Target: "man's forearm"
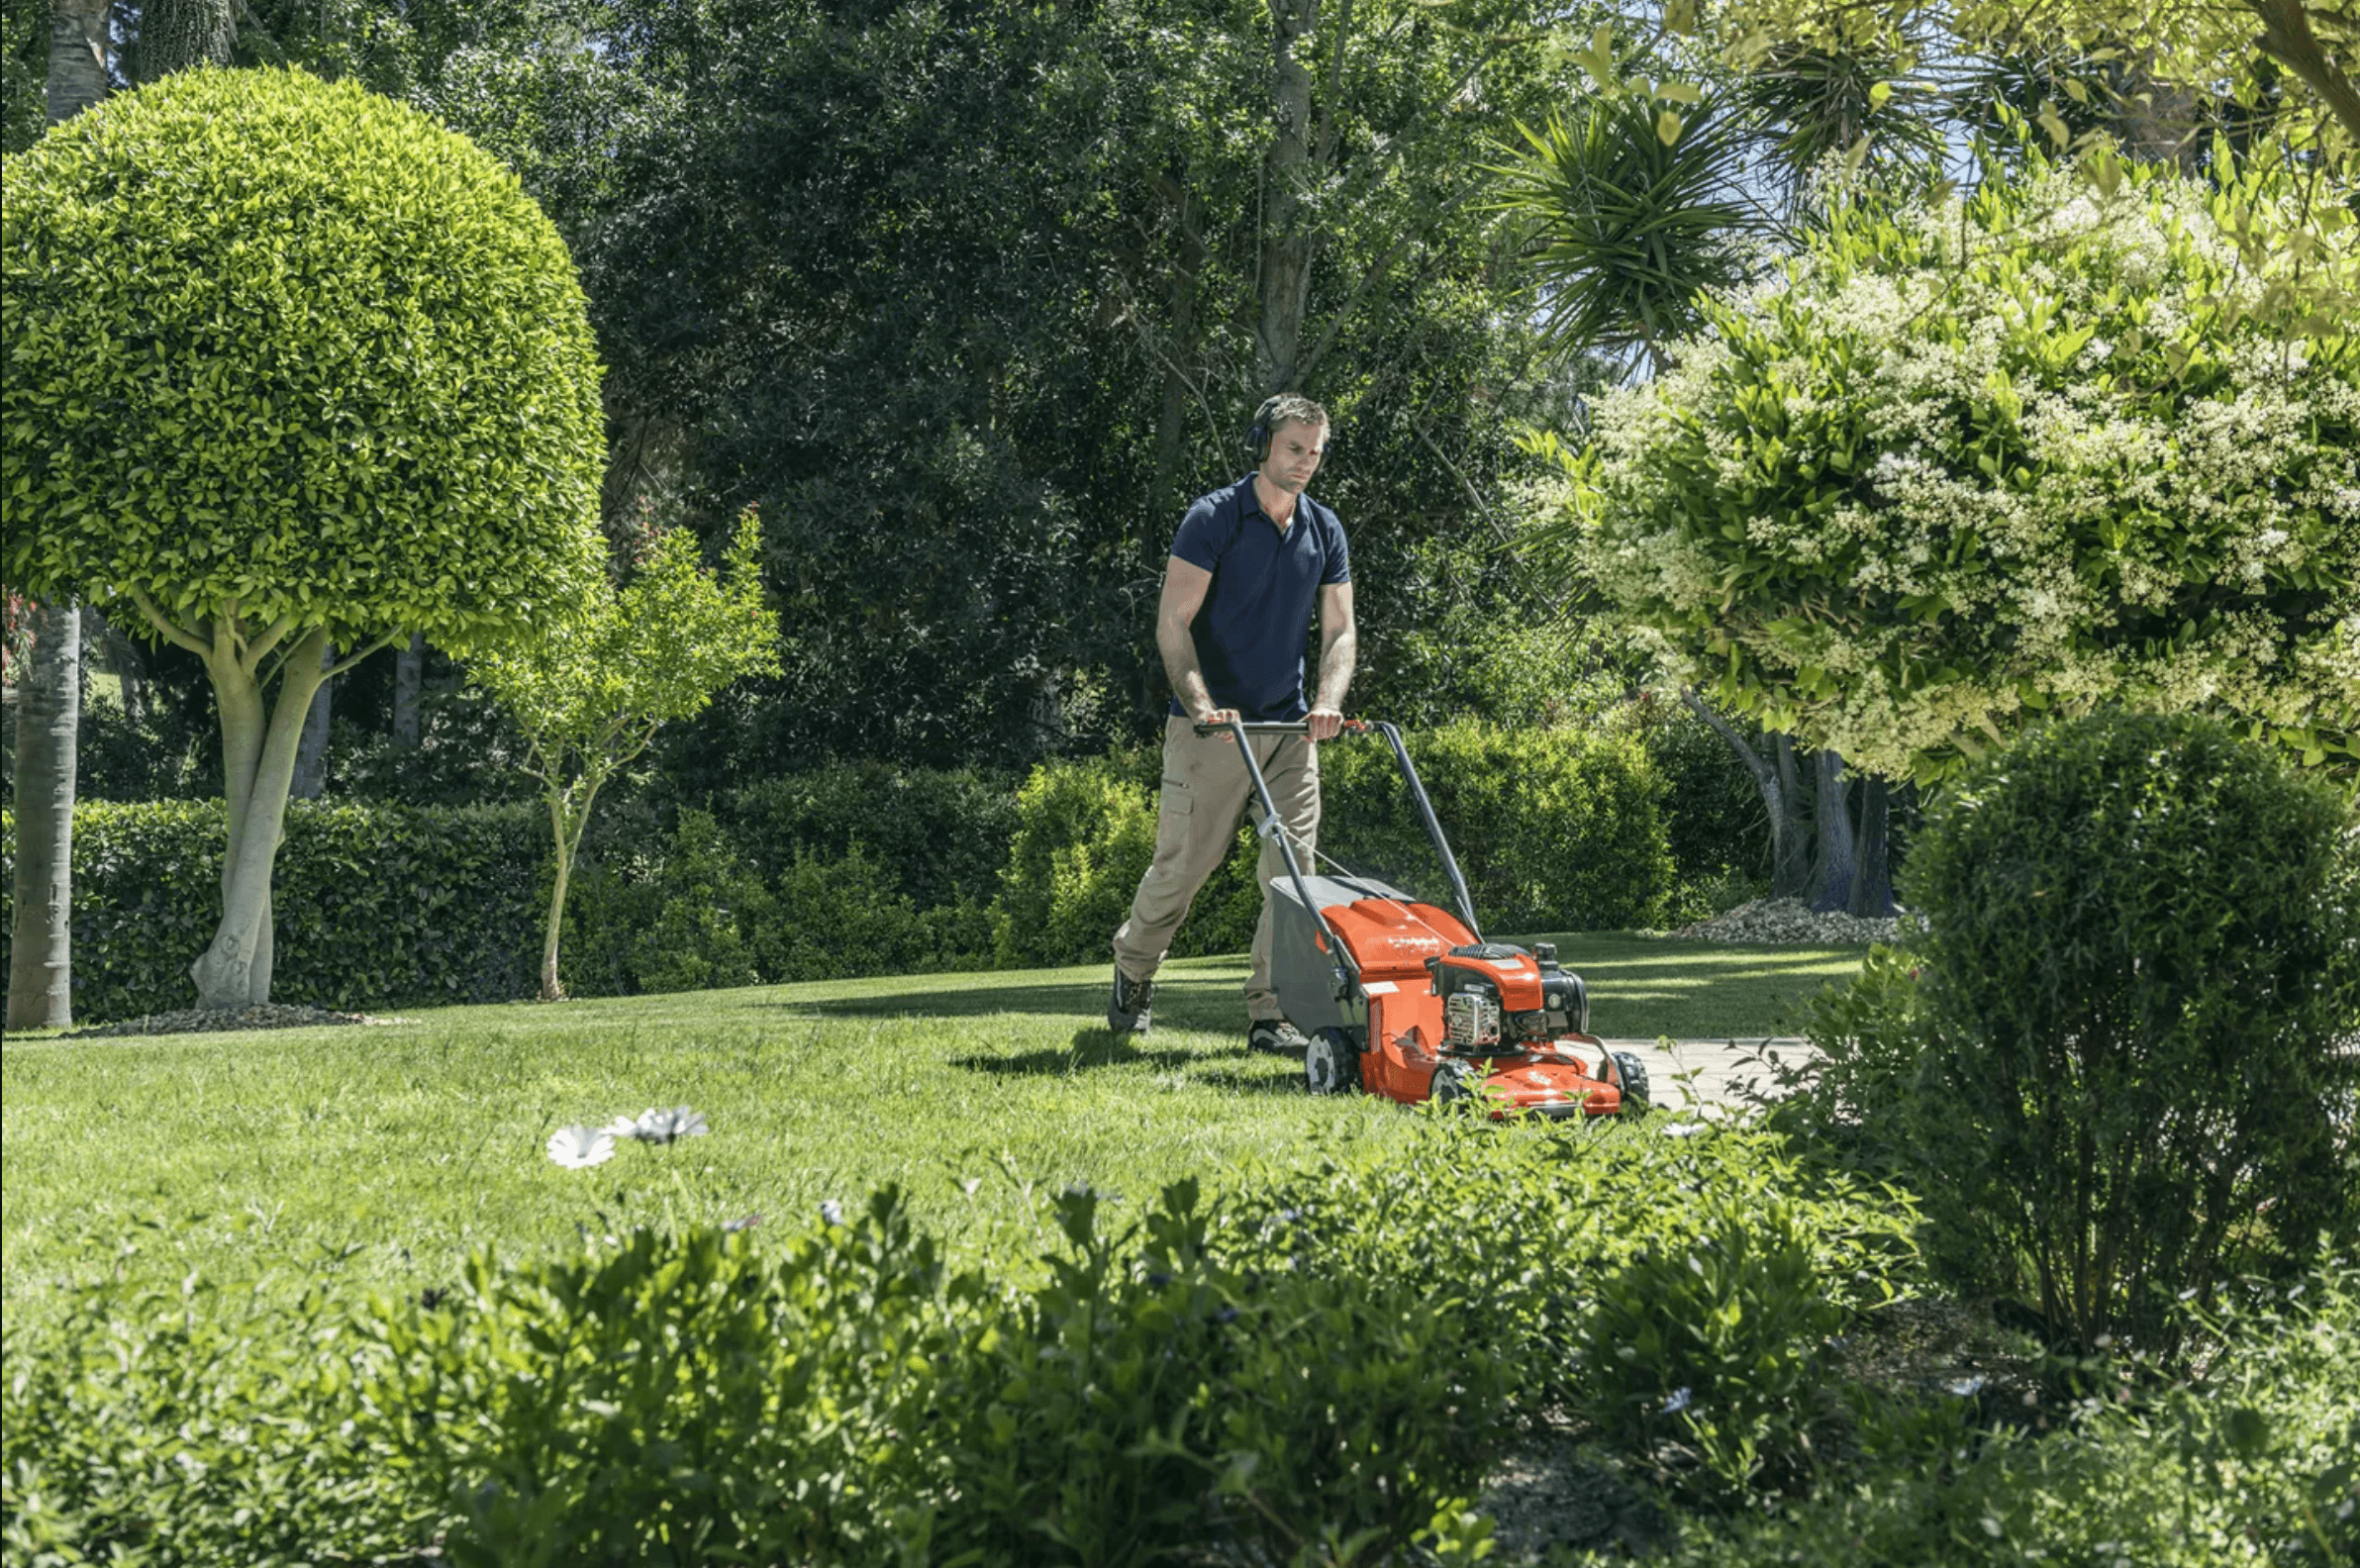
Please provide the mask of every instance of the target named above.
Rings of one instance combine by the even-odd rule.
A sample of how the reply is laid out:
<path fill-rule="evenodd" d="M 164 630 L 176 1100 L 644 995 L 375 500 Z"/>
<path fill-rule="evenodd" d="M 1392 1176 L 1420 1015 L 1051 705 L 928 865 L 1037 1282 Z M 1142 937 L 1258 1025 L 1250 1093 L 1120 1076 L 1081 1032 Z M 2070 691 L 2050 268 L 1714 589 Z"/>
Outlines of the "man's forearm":
<path fill-rule="evenodd" d="M 1344 697 L 1355 669 L 1356 659 L 1356 629 L 1348 626 L 1325 638 L 1321 660 L 1316 707 L 1341 712 Z"/>
<path fill-rule="evenodd" d="M 1191 716 L 1201 719 L 1217 709 L 1202 674 L 1192 636 L 1185 625 L 1175 628 L 1158 623 L 1157 641 L 1169 682 L 1179 703 Z"/>

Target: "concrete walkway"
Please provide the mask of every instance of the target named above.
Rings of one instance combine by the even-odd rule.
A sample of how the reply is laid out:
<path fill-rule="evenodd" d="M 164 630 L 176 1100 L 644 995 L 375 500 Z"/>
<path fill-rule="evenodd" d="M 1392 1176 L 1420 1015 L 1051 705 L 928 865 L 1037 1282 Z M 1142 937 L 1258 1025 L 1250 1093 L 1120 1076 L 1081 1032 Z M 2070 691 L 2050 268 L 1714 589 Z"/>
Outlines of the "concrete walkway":
<path fill-rule="evenodd" d="M 1766 1092 L 1773 1081 L 1766 1064 L 1771 1057 L 1792 1067 L 1808 1060 L 1816 1053 L 1808 1040 L 1798 1037 L 1773 1036 L 1678 1040 L 1668 1049 L 1657 1039 L 1604 1038 L 1611 1050 L 1632 1052 L 1648 1070 L 1651 1101 L 1660 1110 L 1673 1111 L 1692 1106 L 1718 1105 L 1735 1108 L 1745 1104 L 1740 1091 L 1749 1083 Z"/>

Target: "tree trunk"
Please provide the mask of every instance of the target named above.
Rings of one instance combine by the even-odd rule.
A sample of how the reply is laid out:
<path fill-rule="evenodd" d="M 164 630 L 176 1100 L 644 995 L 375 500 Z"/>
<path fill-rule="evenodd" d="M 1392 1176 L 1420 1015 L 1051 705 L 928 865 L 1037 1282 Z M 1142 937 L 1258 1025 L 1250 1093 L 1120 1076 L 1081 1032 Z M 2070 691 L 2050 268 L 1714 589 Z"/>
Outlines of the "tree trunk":
<path fill-rule="evenodd" d="M 232 0 L 142 0 L 137 40 L 130 52 L 128 75 L 142 86 L 182 69 L 203 65 L 228 65 L 237 37 Z"/>
<path fill-rule="evenodd" d="M 1773 899 L 1804 899 L 1810 894 L 1812 861 L 1811 815 L 1796 760 L 1793 736 L 1786 734 L 1775 735 L 1776 775 L 1779 786 L 1778 798 L 1773 804 Z"/>
<path fill-rule="evenodd" d="M 109 0 L 51 0 L 47 95 L 48 122 L 53 126 L 100 102 L 108 91 Z"/>
<path fill-rule="evenodd" d="M 71 858 L 82 671 L 79 609 L 71 601 L 61 606 L 26 605 L 25 614 L 35 645 L 20 679 L 15 786 L 18 850 L 13 872 L 9 969 L 4 1015 L 7 1028 L 67 1028 L 71 1022 Z M 46 107 L 48 123 L 55 126 L 103 99 L 107 90 L 108 0 L 51 0 Z"/>
<path fill-rule="evenodd" d="M 1856 917 L 1872 919 L 1889 918 L 1898 912 L 1892 893 L 1889 854 L 1890 787 L 1882 776 L 1865 775 L 1863 781 L 1856 867 L 1846 911 Z"/>
<path fill-rule="evenodd" d="M 1822 914 L 1846 909 L 1855 870 L 1855 844 L 1847 802 L 1848 784 L 1840 755 L 1830 748 L 1816 752 L 1816 787 L 1813 813 L 1816 830 L 1817 852 L 1810 898 L 1811 908 Z"/>
<path fill-rule="evenodd" d="M 145 664 L 137 644 L 123 630 L 93 606 L 84 606 L 82 612 L 87 632 L 87 645 L 103 650 L 107 661 L 119 681 L 124 712 L 134 727 L 146 728 L 149 720 Z"/>
<path fill-rule="evenodd" d="M 324 791 L 327 773 L 326 763 L 331 725 L 335 679 L 323 679 L 314 694 L 299 740 L 290 793 L 293 799 L 317 800 Z M 336 652 L 332 644 L 325 644 L 321 656 L 322 670 L 334 667 Z"/>
<path fill-rule="evenodd" d="M 407 643 L 397 649 L 392 710 L 392 736 L 394 745 L 401 749 L 416 749 L 421 743 L 420 700 L 423 681 L 425 638 L 423 634 L 412 634 Z"/>
<path fill-rule="evenodd" d="M 15 796 L 17 836 L 5 1018 L 9 1029 L 71 1027 L 71 855 L 78 726 L 79 613 L 73 605 L 25 607 L 34 641 L 19 680 Z"/>
<path fill-rule="evenodd" d="M 1182 368 L 1195 358 L 1195 318 L 1200 276 L 1207 250 L 1196 218 L 1194 195 L 1183 180 L 1179 185 L 1175 228 L 1178 250 L 1169 287 L 1170 329 L 1170 361 L 1165 365 L 1150 493 L 1147 559 L 1161 566 L 1164 542 L 1184 502 L 1182 465 L 1190 389 Z"/>
<path fill-rule="evenodd" d="M 324 672 L 325 629 L 309 631 L 286 656 L 275 706 L 267 701 L 252 672 L 240 662 L 227 630 L 217 630 L 215 650 L 207 659 L 221 716 L 228 839 L 222 874 L 223 912 L 214 940 L 190 967 L 205 1009 L 234 1011 L 268 1000 L 272 959 L 270 883 L 303 728 Z"/>
<path fill-rule="evenodd" d="M 1311 128 L 1311 74 L 1297 52 L 1298 42 L 1318 28 L 1320 0 L 1269 0 L 1273 24 L 1272 105 L 1275 137 L 1263 170 L 1257 349 L 1263 388 L 1267 394 L 1296 389 L 1301 335 L 1318 236 L 1316 223 L 1306 211 L 1302 195 L 1316 175 L 1308 140 Z"/>

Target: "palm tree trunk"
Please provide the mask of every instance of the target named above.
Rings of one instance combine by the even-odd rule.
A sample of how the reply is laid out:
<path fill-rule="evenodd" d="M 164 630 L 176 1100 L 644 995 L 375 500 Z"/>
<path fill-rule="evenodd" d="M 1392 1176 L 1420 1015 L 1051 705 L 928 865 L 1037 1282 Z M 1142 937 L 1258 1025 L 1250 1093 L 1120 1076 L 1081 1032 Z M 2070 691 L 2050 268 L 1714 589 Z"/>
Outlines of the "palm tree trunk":
<path fill-rule="evenodd" d="M 53 126 L 100 102 L 108 91 L 109 0 L 51 0 L 47 92 L 48 122 Z"/>
<path fill-rule="evenodd" d="M 18 840 L 12 885 L 12 914 L 5 1018 L 9 1029 L 71 1027 L 71 861 L 78 727 L 79 613 L 71 604 L 61 607 L 27 606 L 34 642 L 19 683 L 15 805 Z"/>
<path fill-rule="evenodd" d="M 12 909 L 5 1022 L 12 1029 L 71 1026 L 71 861 L 81 685 L 80 617 L 75 603 L 26 607 L 35 646 L 20 683 L 14 801 L 20 845 L 12 876 Z M 48 123 L 57 125 L 100 101 L 107 92 L 108 0 L 52 0 L 46 104 Z"/>
<path fill-rule="evenodd" d="M 1775 735 L 1776 774 L 1779 790 L 1773 805 L 1773 899 L 1805 899 L 1810 893 L 1812 864 L 1811 814 L 1796 759 L 1793 735 L 1782 733 Z"/>

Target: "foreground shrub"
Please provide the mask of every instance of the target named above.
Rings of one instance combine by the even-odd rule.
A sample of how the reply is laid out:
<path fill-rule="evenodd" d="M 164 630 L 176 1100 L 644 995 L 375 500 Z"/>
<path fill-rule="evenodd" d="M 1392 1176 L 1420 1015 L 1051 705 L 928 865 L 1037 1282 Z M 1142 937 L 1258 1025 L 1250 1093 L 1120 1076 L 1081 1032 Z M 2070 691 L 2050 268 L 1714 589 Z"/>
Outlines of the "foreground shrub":
<path fill-rule="evenodd" d="M 1578 1339 L 1585 1374 L 1578 1405 L 1605 1440 L 1660 1465 L 1667 1439 L 1694 1453 L 1698 1465 L 1673 1477 L 1695 1495 L 1722 1504 L 1794 1490 L 1811 1455 L 1810 1429 L 1830 1413 L 1819 1401 L 1829 1342 L 1848 1315 L 1816 1275 L 1811 1238 L 1793 1207 L 1781 1201 L 1733 1203 L 1718 1192 L 1699 1203 L 1698 1232 L 1686 1242 L 1654 1247 L 1606 1278 Z"/>
<path fill-rule="evenodd" d="M 2030 1563 L 2088 1564 L 2095 1568 L 2219 1568 L 2346 1564 L 2360 1554 L 2360 1284 L 2348 1260 L 2327 1258 L 2308 1285 L 2190 1315 L 2187 1331 L 2209 1346 L 2204 1372 L 2122 1402 L 2089 1402 L 2062 1426 L 2034 1434 L 2017 1425 L 1984 1426 L 1973 1400 L 1953 1394 L 1886 1400 L 1857 1430 L 1860 1465 L 1809 1499 L 1729 1522 L 1688 1521 L 1657 1559 L 1667 1568 L 1769 1568 L 1773 1565 L 1940 1564 L 1947 1568 L 2012 1568 Z"/>
<path fill-rule="evenodd" d="M 349 1312 L 315 1285 L 292 1298 L 219 1293 L 193 1274 L 182 1291 L 127 1293 L 110 1285 L 82 1289 L 58 1319 L 28 1334 L 11 1312 L 1 1383 L 0 1545 L 11 1565 L 89 1562 L 294 1564 L 314 1561 L 329 1542 L 344 1560 L 405 1557 L 432 1540 L 438 1513 L 396 1468 L 382 1429 L 357 1418 L 356 1381 L 370 1366 L 364 1346 L 349 1332 Z"/>
<path fill-rule="evenodd" d="M 1845 1309 L 1889 1295 L 1907 1264 L 1908 1216 L 1857 1186 L 1820 1187 L 1769 1141 L 1743 1134 L 1678 1141 L 1613 1129 L 1500 1129 L 1435 1121 L 1406 1147 L 1333 1148 L 1311 1169 L 1249 1175 L 1223 1201 L 1176 1182 L 1126 1222 L 1113 1199 L 1077 1188 L 1054 1200 L 1045 1253 L 1019 1266 L 952 1275 L 892 1194 L 773 1244 L 762 1229 L 633 1233 L 563 1258 L 506 1263 L 480 1252 L 452 1288 L 333 1307 L 323 1296 L 211 1322 L 213 1299 L 134 1301 L 100 1290 L 65 1321 L 10 1325 L 0 1450 L 8 1540 L 104 1559 L 179 1540 L 202 1559 L 283 1563 L 436 1545 L 452 1562 L 1154 1563 L 1242 1548 L 1268 1561 L 1395 1561 L 1422 1539 L 1437 1552 L 1481 1545 L 1467 1507 L 1519 1411 L 1543 1409 L 1586 1383 L 1573 1333 L 1620 1259 L 1685 1244 L 1694 1226 L 1677 1205 L 1630 1206 L 1622 1195 L 1695 1188 L 1742 1215 L 1769 1189 L 1795 1191 L 1794 1231 L 1823 1294 Z"/>
<path fill-rule="evenodd" d="M 1907 897 L 1931 923 L 1912 949 L 1921 994 L 1889 962 L 1871 963 L 1853 990 L 1849 1034 L 1842 1080 L 1863 1124 L 1893 1111 L 1911 1145 L 1900 1152 L 1942 1225 L 1987 1235 L 2002 1255 L 2021 1259 L 2055 1336 L 2085 1349 L 2115 1335 L 2162 1351 L 2178 1336 L 2175 1295 L 2209 1294 L 2232 1271 L 2287 1272 L 2303 1263 L 2318 1233 L 2349 1239 L 2360 1218 L 2349 1123 L 2360 1074 L 2351 1034 L 2360 1014 L 2360 900 L 2350 809 L 2333 791 L 2207 720 L 2111 715 L 2045 728 L 1968 775 L 1933 812 L 1911 868 Z"/>

